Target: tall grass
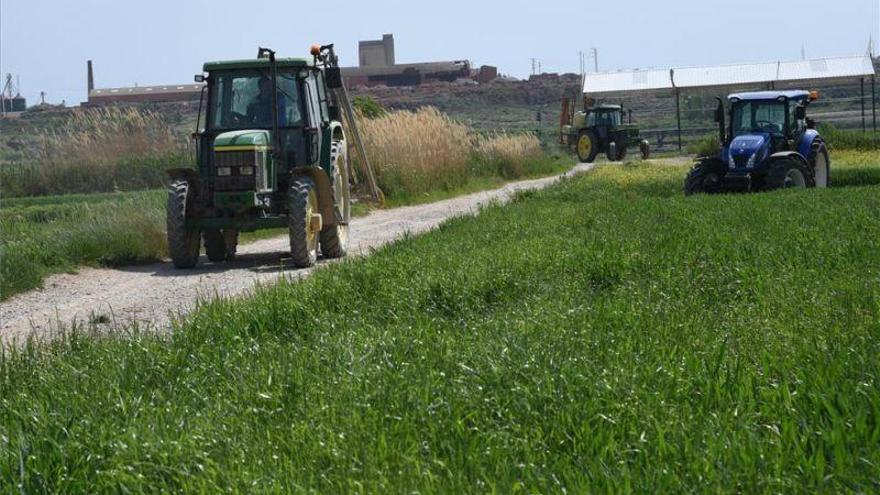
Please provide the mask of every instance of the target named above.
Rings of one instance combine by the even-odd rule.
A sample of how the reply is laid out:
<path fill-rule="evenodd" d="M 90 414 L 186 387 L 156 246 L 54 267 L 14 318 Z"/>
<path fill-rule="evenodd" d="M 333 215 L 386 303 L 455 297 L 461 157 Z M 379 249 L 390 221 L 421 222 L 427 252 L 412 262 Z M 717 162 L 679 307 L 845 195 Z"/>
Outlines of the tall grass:
<path fill-rule="evenodd" d="M 880 150 L 880 134 L 869 132 L 863 132 L 855 130 L 849 130 L 839 129 L 831 124 L 823 123 L 819 125 L 819 130 L 831 150 L 847 150 L 870 151 Z"/>
<path fill-rule="evenodd" d="M 532 134 L 512 134 L 498 133 L 486 136 L 476 135 L 471 129 L 432 107 L 427 107 L 414 111 L 394 111 L 372 119 L 362 119 L 361 130 L 366 150 L 380 186 L 388 197 L 420 194 L 439 189 L 446 190 L 460 188 L 473 178 L 497 176 L 507 179 L 517 178 L 533 173 L 545 158 L 538 139 Z"/>
<path fill-rule="evenodd" d="M 133 190 L 160 187 L 165 183 L 165 169 L 183 165 L 189 160 L 184 141 L 174 134 L 170 126 L 161 115 L 153 111 L 135 108 L 108 107 L 97 109 L 86 109 L 75 112 L 58 128 L 45 132 L 38 138 L 36 148 L 27 153 L 21 163 L 2 165 L 0 172 L 4 196 L 38 195 Z"/>

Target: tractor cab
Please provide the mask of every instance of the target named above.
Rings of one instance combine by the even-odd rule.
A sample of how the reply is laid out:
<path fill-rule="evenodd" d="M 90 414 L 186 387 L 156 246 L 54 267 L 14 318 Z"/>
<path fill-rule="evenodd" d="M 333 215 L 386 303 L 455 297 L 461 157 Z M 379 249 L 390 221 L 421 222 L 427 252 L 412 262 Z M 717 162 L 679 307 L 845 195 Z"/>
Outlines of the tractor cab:
<path fill-rule="evenodd" d="M 810 125 L 806 118 L 806 108 L 811 100 L 811 93 L 804 91 L 768 91 L 762 92 L 732 94 L 728 98 L 730 106 L 729 138 L 722 137 L 728 151 L 728 163 L 732 163 L 737 170 L 753 168 L 755 164 L 765 156 L 784 151 L 796 151 L 798 145 Z M 720 119 L 723 124 L 723 112 Z"/>

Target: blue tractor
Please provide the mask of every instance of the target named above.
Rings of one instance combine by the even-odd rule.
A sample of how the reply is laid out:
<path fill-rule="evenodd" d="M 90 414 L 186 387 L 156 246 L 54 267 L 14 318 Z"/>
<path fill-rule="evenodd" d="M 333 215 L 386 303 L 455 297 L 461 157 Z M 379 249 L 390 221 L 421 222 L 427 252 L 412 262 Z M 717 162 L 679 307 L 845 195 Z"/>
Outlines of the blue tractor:
<path fill-rule="evenodd" d="M 807 118 L 806 107 L 818 97 L 817 93 L 804 91 L 764 91 L 729 95 L 729 125 L 725 125 L 725 110 L 723 101 L 719 98 L 714 117 L 719 126 L 721 145 L 719 156 L 699 157 L 684 182 L 685 195 L 741 191 L 762 191 L 785 188 L 827 187 L 829 183 L 830 159 L 825 142 L 815 128 L 815 122 Z"/>

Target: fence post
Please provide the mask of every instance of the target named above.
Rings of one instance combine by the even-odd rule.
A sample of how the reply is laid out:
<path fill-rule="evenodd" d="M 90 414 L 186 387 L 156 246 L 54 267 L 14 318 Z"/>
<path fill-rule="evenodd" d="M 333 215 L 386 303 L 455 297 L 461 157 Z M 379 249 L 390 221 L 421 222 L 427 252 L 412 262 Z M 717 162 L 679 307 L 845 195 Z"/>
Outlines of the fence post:
<path fill-rule="evenodd" d="M 682 151 L 683 147 L 682 140 L 682 125 L 681 118 L 680 95 L 680 90 L 676 88 L 676 102 L 677 124 L 678 146 L 679 151 Z"/>
<path fill-rule="evenodd" d="M 876 93 L 876 76 L 872 76 L 871 84 L 872 88 L 872 120 L 873 132 L 876 133 L 877 131 L 877 116 Z"/>
<path fill-rule="evenodd" d="M 861 98 L 860 100 L 861 104 L 862 126 L 862 131 L 865 132 L 867 131 L 866 124 L 866 119 L 865 96 L 865 81 L 863 76 L 860 81 L 861 85 Z"/>

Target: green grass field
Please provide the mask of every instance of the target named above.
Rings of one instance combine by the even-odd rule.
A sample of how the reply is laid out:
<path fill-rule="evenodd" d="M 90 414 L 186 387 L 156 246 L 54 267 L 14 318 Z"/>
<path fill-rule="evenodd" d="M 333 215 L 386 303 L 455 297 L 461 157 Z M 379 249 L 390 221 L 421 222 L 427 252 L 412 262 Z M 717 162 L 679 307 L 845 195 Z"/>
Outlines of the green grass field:
<path fill-rule="evenodd" d="M 837 189 L 684 198 L 680 190 L 685 167 L 640 165 L 606 166 L 542 192 L 522 193 L 511 205 L 486 207 L 478 217 L 454 219 L 432 233 L 391 244 L 366 258 L 329 266 L 303 281 L 264 289 L 250 299 L 209 303 L 168 336 L 130 334 L 98 339 L 76 332 L 64 341 L 8 353 L 0 359 L 0 488 L 8 492 L 378 492 L 615 493 L 624 492 L 831 493 L 880 491 L 880 205 L 878 163 L 843 166 L 838 156 Z"/>

